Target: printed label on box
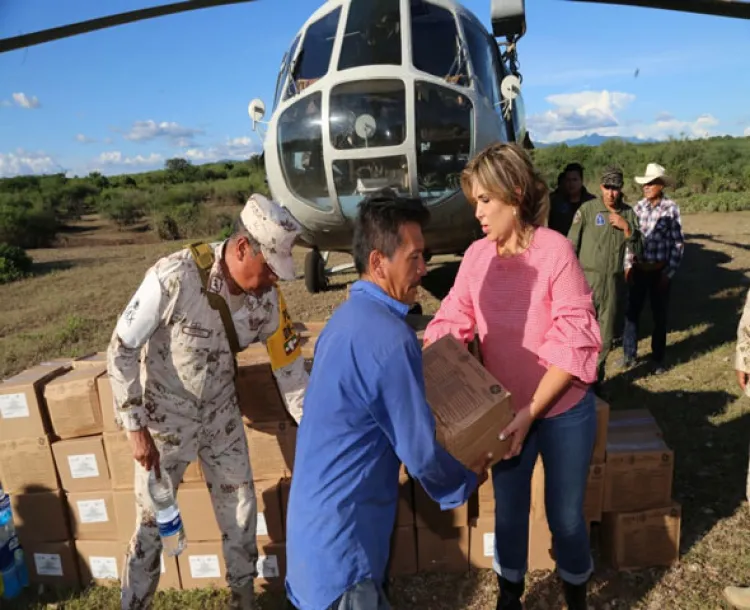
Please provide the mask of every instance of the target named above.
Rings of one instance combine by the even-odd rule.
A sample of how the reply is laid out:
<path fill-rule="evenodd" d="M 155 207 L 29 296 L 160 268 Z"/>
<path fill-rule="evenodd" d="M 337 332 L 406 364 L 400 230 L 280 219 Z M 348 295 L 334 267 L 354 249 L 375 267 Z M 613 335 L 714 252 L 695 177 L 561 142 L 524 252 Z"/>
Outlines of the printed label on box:
<path fill-rule="evenodd" d="M 164 574 L 166 571 L 164 557 L 164 556 L 162 553 L 160 562 L 161 566 L 161 574 Z"/>
<path fill-rule="evenodd" d="M 274 554 L 269 556 L 258 556 L 257 568 L 258 577 L 268 579 L 280 577 L 277 557 Z"/>
<path fill-rule="evenodd" d="M 35 553 L 34 558 L 37 576 L 53 576 L 60 577 L 64 576 L 63 572 L 61 556 L 58 554 L 47 554 Z"/>
<path fill-rule="evenodd" d="M 105 523 L 109 521 L 105 500 L 81 500 L 77 502 L 79 517 L 81 523 Z"/>
<path fill-rule="evenodd" d="M 494 557 L 495 541 L 495 533 L 485 533 L 483 536 L 483 555 L 486 557 Z"/>
<path fill-rule="evenodd" d="M 257 519 L 256 536 L 268 536 L 268 532 L 267 523 L 265 519 L 264 513 L 261 512 L 257 514 Z"/>
<path fill-rule="evenodd" d="M 28 404 L 25 393 L 12 394 L 0 395 L 0 418 L 5 419 L 28 418 L 30 413 Z"/>
<path fill-rule="evenodd" d="M 116 558 L 112 557 L 96 557 L 92 556 L 90 559 L 90 567 L 93 578 L 98 579 L 117 579 L 119 578 L 117 567 Z"/>
<path fill-rule="evenodd" d="M 219 559 L 217 555 L 193 555 L 189 557 L 191 578 L 221 578 L 221 573 Z"/>
<path fill-rule="evenodd" d="M 99 470 L 95 454 L 82 454 L 80 455 L 72 455 L 68 456 L 68 460 L 71 474 L 71 477 L 75 479 L 88 478 L 95 478 L 99 476 Z"/>

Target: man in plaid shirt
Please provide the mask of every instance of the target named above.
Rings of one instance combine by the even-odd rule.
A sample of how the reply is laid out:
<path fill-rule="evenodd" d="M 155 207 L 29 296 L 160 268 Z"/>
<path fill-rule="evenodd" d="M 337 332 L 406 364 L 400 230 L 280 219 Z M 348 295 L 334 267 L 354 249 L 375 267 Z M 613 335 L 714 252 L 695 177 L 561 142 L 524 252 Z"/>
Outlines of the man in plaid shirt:
<path fill-rule="evenodd" d="M 636 260 L 629 252 L 625 261 L 625 272 L 629 285 L 628 300 L 623 338 L 624 358 L 622 363 L 625 368 L 632 366 L 637 355 L 638 323 L 646 298 L 650 301 L 654 325 L 651 342 L 655 375 L 664 372 L 664 355 L 666 344 L 668 304 L 671 282 L 681 263 L 684 252 L 684 241 L 678 205 L 663 193 L 664 187 L 674 183 L 666 174 L 665 168 L 655 163 L 649 163 L 645 175 L 634 179 L 643 186 L 644 198 L 639 201 L 634 208 L 643 238 L 643 254 Z"/>

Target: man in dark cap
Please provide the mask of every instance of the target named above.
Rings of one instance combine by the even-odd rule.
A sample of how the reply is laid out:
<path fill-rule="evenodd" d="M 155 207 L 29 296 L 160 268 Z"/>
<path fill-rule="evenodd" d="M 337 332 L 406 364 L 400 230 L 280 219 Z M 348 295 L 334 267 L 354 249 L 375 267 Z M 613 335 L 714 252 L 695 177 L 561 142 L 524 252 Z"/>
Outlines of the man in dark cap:
<path fill-rule="evenodd" d="M 568 237 L 573 244 L 587 279 L 593 291 L 596 310 L 602 338 L 602 350 L 600 354 L 597 386 L 603 381 L 606 359 L 611 347 L 618 309 L 623 301 L 626 287 L 624 263 L 627 249 L 636 257 L 640 253 L 642 242 L 638 221 L 632 208 L 623 202 L 623 173 L 618 167 L 608 166 L 601 176 L 601 197 L 584 203 L 574 215 Z"/>

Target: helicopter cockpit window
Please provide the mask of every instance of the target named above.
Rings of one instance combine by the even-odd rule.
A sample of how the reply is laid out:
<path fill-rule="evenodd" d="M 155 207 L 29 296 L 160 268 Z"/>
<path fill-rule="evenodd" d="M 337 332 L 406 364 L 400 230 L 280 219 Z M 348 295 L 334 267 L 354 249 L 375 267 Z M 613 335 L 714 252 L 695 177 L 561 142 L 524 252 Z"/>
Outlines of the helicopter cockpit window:
<path fill-rule="evenodd" d="M 489 99 L 493 107 L 500 101 L 499 85 L 493 62 L 494 54 L 492 45 L 497 46 L 495 42 L 475 23 L 462 16 L 461 20 L 476 80 L 476 86 L 480 93 Z"/>
<path fill-rule="evenodd" d="M 275 110 L 281 98 L 284 85 L 287 80 L 292 59 L 293 59 L 300 40 L 300 35 L 298 34 L 295 38 L 288 52 L 284 55 L 277 79 L 273 108 Z"/>
<path fill-rule="evenodd" d="M 453 14 L 448 10 L 429 3 L 424 0 L 411 0 L 412 38 L 412 51 L 414 68 L 443 79 L 450 83 L 462 86 L 468 86 L 469 82 L 464 52 Z"/>
<path fill-rule="evenodd" d="M 310 25 L 306 31 L 300 53 L 293 62 L 293 77 L 285 95 L 285 99 L 302 91 L 327 74 L 329 67 L 342 7 L 337 8 Z"/>
<path fill-rule="evenodd" d="M 322 143 L 322 112 L 321 108 L 322 94 L 317 92 L 294 103 L 281 114 L 278 124 L 278 132 L 279 154 L 285 181 L 292 193 L 319 209 L 328 210 L 332 208 L 328 190 Z"/>
<path fill-rule="evenodd" d="M 342 212 L 346 216 L 352 218 L 356 216 L 359 203 L 369 194 L 382 188 L 389 187 L 401 195 L 410 196 L 410 176 L 406 156 L 390 156 L 364 159 L 338 160 L 333 162 L 332 168 L 335 186 Z"/>
<path fill-rule="evenodd" d="M 400 0 L 351 0 L 338 67 L 339 70 L 371 65 L 400 65 L 402 61 L 400 15 Z"/>
<path fill-rule="evenodd" d="M 343 150 L 398 145 L 404 142 L 406 135 L 406 115 L 405 86 L 402 80 L 386 79 L 374 79 L 343 83 L 332 89 L 330 97 L 330 120 L 331 142 L 335 149 Z"/>
<path fill-rule="evenodd" d="M 416 82 L 416 134 L 417 170 L 420 198 L 429 203 L 433 203 L 460 190 L 460 174 L 468 161 L 471 149 L 473 125 L 473 108 L 470 100 L 465 95 L 442 86 L 424 82 Z"/>

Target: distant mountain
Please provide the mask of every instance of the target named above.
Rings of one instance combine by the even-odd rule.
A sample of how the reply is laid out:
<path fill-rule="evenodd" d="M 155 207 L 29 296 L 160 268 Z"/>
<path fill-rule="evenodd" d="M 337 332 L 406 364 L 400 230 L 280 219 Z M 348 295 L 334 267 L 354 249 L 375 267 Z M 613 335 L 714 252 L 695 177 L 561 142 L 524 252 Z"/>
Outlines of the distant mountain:
<path fill-rule="evenodd" d="M 605 136 L 596 133 L 592 133 L 581 137 L 560 142 L 540 142 L 534 141 L 534 146 L 538 148 L 543 148 L 557 145 L 565 143 L 568 146 L 598 146 L 607 141 L 612 140 L 620 140 L 637 144 L 658 142 L 658 140 L 652 139 L 643 139 L 635 137 Z"/>

